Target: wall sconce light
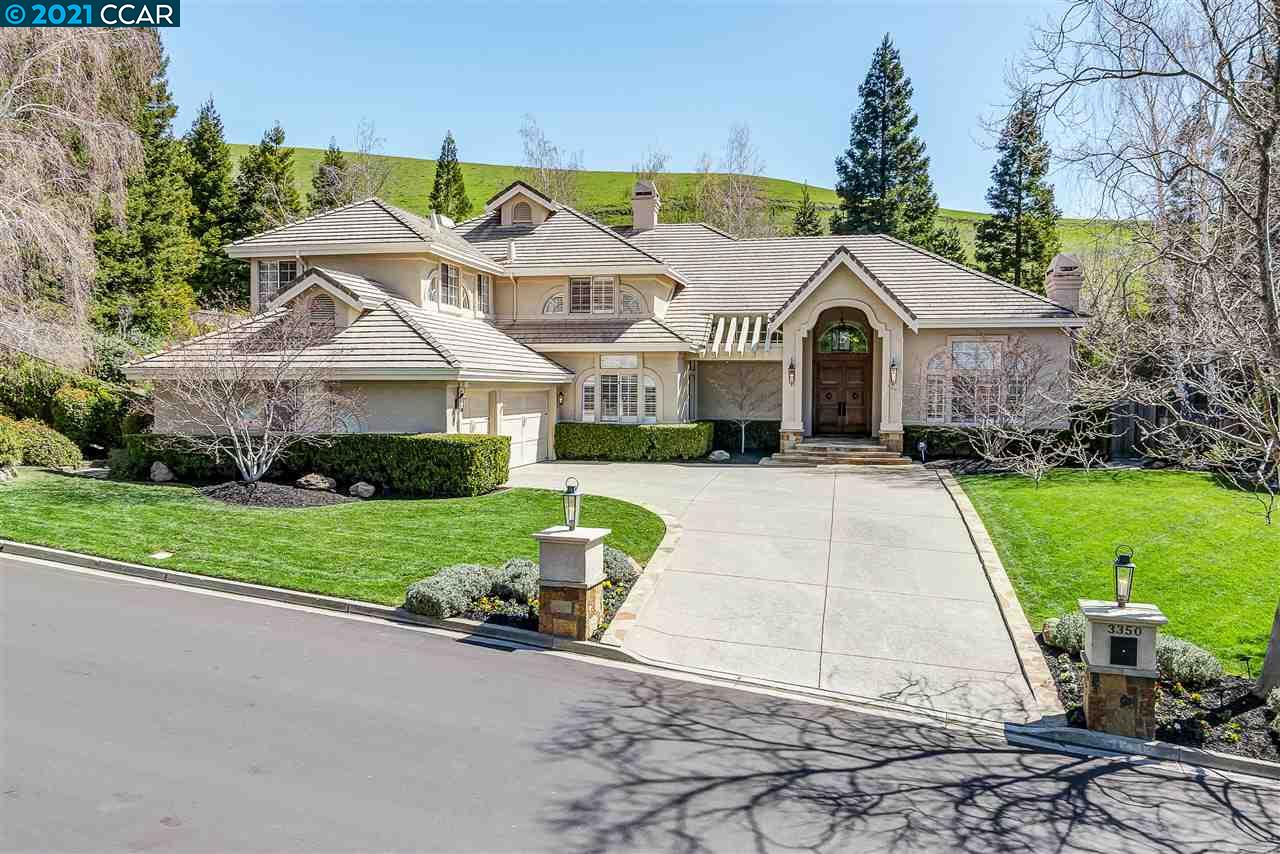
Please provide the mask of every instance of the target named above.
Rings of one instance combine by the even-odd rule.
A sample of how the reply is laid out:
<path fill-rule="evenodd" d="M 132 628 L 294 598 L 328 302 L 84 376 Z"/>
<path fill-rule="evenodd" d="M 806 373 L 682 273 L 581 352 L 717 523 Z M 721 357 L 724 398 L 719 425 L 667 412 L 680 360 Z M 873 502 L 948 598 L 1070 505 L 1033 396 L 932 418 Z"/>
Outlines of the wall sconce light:
<path fill-rule="evenodd" d="M 557 403 L 559 406 L 563 406 L 565 402 L 565 396 L 563 391 L 559 391 L 557 394 Z"/>
<path fill-rule="evenodd" d="M 796 372 L 795 361 L 793 357 L 789 362 L 787 371 L 788 385 L 795 385 Z"/>
<path fill-rule="evenodd" d="M 895 356 L 891 361 L 889 368 L 889 377 L 891 386 L 896 387 L 899 379 L 899 366 Z"/>

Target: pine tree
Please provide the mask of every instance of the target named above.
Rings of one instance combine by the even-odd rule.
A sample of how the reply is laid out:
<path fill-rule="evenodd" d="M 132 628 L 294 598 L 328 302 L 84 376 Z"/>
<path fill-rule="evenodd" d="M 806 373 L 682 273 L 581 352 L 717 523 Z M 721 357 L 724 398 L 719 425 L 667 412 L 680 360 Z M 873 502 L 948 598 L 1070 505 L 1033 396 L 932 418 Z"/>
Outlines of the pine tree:
<path fill-rule="evenodd" d="M 173 136 L 172 121 L 176 111 L 167 80 L 167 57 L 150 82 L 148 96 L 134 120 L 143 146 L 143 167 L 128 180 L 124 222 L 116 224 L 105 210 L 95 223 L 95 252 L 98 263 L 93 315 L 96 327 L 106 332 L 141 332 L 149 336 L 170 336 L 190 330 L 196 303 L 189 279 L 198 266 L 200 247 L 189 227 L 195 212 L 187 179 L 193 165 L 184 145 Z"/>
<path fill-rule="evenodd" d="M 981 270 L 1023 288 L 1042 292 L 1044 273 L 1060 246 L 1056 225 L 1061 212 L 1055 207 L 1053 187 L 1045 181 L 1050 161 L 1050 149 L 1043 136 L 1039 112 L 1033 96 L 1024 93 L 1018 98 L 1001 131 L 997 146 L 999 156 L 991 171 L 992 184 L 986 197 L 994 212 L 992 217 L 979 223 L 976 234 L 975 256 Z"/>
<path fill-rule="evenodd" d="M 900 55 L 887 34 L 875 52 L 868 74 L 859 88 L 860 106 L 851 118 L 850 146 L 836 161 L 841 209 L 832 216 L 832 231 L 839 234 L 884 233 L 930 249 L 936 240 L 934 220 L 939 206 L 928 172 L 929 163 L 924 144 L 914 133 L 919 120 L 909 104 L 914 90 L 903 68 Z"/>
<path fill-rule="evenodd" d="M 233 185 L 236 197 L 237 213 L 233 238 L 237 239 L 288 223 L 302 215 L 302 201 L 294 182 L 294 149 L 285 146 L 285 132 L 278 122 L 265 132 L 259 144 L 248 151 L 241 161 Z M 247 298 L 247 288 L 243 295 Z"/>
<path fill-rule="evenodd" d="M 811 198 L 807 183 L 803 186 L 801 202 L 794 217 L 792 232 L 794 236 L 821 236 L 824 232 L 818 213 L 816 205 Z"/>
<path fill-rule="evenodd" d="M 466 193 L 463 175 L 458 159 L 456 145 L 452 132 L 448 131 L 443 141 L 437 162 L 433 187 L 429 201 L 432 210 L 458 221 L 465 219 L 470 212 L 471 203 Z"/>
<path fill-rule="evenodd" d="M 336 138 L 332 138 L 321 162 L 314 168 L 311 181 L 312 189 L 308 196 L 308 209 L 313 214 L 336 208 L 354 201 L 348 170 L 349 166 L 345 155 L 336 143 Z"/>
<path fill-rule="evenodd" d="M 243 264 L 228 257 L 221 247 L 229 241 L 235 218 L 235 196 L 232 184 L 232 163 L 230 150 L 225 140 L 222 121 L 211 98 L 202 105 L 190 129 L 182 139 L 193 165 L 187 179 L 195 211 L 191 221 L 191 232 L 200 244 L 199 265 L 190 280 L 197 297 L 206 304 L 217 299 L 221 294 L 234 292 L 239 281 L 244 278 Z"/>
<path fill-rule="evenodd" d="M 947 227 L 940 226 L 935 229 L 926 248 L 934 253 L 957 263 L 968 265 L 968 253 L 957 226 L 952 225 Z"/>

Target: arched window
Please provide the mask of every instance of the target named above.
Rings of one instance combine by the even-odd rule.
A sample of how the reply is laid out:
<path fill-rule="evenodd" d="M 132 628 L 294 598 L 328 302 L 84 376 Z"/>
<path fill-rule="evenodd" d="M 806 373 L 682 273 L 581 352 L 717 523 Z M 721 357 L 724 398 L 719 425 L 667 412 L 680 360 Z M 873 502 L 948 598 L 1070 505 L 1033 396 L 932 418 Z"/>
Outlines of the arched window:
<path fill-rule="evenodd" d="M 526 202 L 521 201 L 516 203 L 513 207 L 512 212 L 512 222 L 518 224 L 529 224 L 532 220 L 531 206 Z"/>
<path fill-rule="evenodd" d="M 556 293 L 551 296 L 544 302 L 542 314 L 547 315 L 557 315 L 564 314 L 565 310 L 565 298 L 563 293 Z"/>
<path fill-rule="evenodd" d="M 643 381 L 642 420 L 647 423 L 656 422 L 658 417 L 658 398 L 656 381 L 653 377 L 645 375 Z"/>
<path fill-rule="evenodd" d="M 861 326 L 851 322 L 842 320 L 831 323 L 818 341 L 818 351 L 825 354 L 834 353 L 841 353 L 864 354 L 869 352 L 869 344 L 866 332 Z"/>
<path fill-rule="evenodd" d="M 317 294 L 310 299 L 308 306 L 308 322 L 313 331 L 332 333 L 336 328 L 336 306 L 333 298 L 327 294 Z"/>
<path fill-rule="evenodd" d="M 640 315 L 644 314 L 644 302 L 639 293 L 629 288 L 625 287 L 621 289 L 621 314 L 626 315 Z"/>
<path fill-rule="evenodd" d="M 927 364 L 925 384 L 926 398 L 926 421 L 940 423 L 946 420 L 946 404 L 948 381 L 948 366 L 945 352 L 941 351 L 934 354 Z"/>

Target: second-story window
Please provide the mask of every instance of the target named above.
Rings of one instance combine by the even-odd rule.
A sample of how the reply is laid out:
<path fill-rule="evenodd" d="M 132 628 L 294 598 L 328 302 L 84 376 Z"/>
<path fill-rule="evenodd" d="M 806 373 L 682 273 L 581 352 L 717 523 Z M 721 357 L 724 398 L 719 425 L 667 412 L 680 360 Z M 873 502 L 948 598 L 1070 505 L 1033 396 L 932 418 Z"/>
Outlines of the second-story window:
<path fill-rule="evenodd" d="M 477 279 L 477 297 L 479 305 L 479 309 L 483 312 L 487 313 L 492 310 L 491 301 L 491 284 L 489 274 L 479 273 Z"/>
<path fill-rule="evenodd" d="M 571 314 L 590 314 L 592 309 L 592 283 L 590 279 L 570 279 L 570 301 L 569 310 Z"/>
<path fill-rule="evenodd" d="M 263 310 L 297 275 L 297 261 L 258 261 L 258 308 Z"/>
<path fill-rule="evenodd" d="M 592 281 L 592 314 L 610 314 L 614 313 L 615 286 L 614 279 L 607 277 L 595 277 Z"/>
<path fill-rule="evenodd" d="M 460 294 L 458 274 L 458 268 L 443 263 L 440 267 L 440 281 L 441 285 L 440 298 L 442 303 L 455 306 L 460 305 Z"/>

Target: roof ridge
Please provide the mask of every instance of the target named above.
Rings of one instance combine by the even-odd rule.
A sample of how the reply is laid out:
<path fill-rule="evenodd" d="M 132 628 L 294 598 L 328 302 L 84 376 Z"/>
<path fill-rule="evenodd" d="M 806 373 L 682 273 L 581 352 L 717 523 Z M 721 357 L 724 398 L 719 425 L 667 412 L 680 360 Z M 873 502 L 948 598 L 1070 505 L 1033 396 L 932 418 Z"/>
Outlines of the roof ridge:
<path fill-rule="evenodd" d="M 486 207 L 494 201 L 507 193 L 518 185 L 527 189 L 548 203 L 554 209 L 567 206 L 560 203 L 522 178 L 517 177 L 508 184 L 484 202 Z"/>
<path fill-rule="evenodd" d="M 441 343 L 427 330 L 421 326 L 417 319 L 412 317 L 398 303 L 404 298 L 396 297 L 389 297 L 384 304 L 386 305 L 395 313 L 416 333 L 427 343 L 438 351 L 451 368 L 458 368 L 460 363 L 447 347 Z"/>
<path fill-rule="evenodd" d="M 375 196 L 370 196 L 363 199 L 293 220 L 270 229 L 243 237 L 232 242 L 228 245 L 238 245 L 309 221 L 321 218 L 358 205 L 364 204 L 370 201 L 380 202 Z"/>
<path fill-rule="evenodd" d="M 422 232 L 406 215 L 413 215 L 408 211 L 376 197 L 371 197 L 375 203 L 421 239 L 428 243 L 434 242 L 431 236 Z"/>
<path fill-rule="evenodd" d="M 889 234 L 877 233 L 869 236 L 881 238 L 910 249 L 939 261 L 967 273 L 973 274 L 1021 295 L 1033 297 L 1054 307 L 1070 313 L 1074 316 L 1083 317 L 1081 313 L 1054 302 L 1046 296 L 1024 288 L 1019 287 L 979 270 L 970 267 L 908 242 Z"/>

